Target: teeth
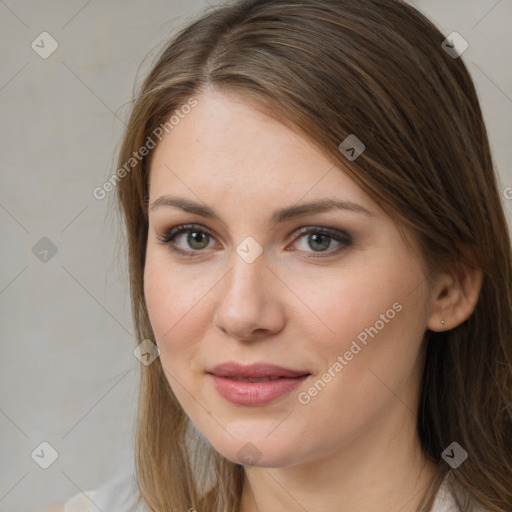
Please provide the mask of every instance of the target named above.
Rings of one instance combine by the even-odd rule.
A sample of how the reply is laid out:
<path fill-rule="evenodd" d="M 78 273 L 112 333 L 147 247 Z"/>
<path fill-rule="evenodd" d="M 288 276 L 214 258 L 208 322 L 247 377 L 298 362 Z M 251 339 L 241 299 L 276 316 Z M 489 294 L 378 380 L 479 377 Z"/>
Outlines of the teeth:
<path fill-rule="evenodd" d="M 239 381 L 254 382 L 264 382 L 277 380 L 281 377 L 272 377 L 252 378 L 251 378 L 231 377 L 230 376 L 231 379 Z"/>

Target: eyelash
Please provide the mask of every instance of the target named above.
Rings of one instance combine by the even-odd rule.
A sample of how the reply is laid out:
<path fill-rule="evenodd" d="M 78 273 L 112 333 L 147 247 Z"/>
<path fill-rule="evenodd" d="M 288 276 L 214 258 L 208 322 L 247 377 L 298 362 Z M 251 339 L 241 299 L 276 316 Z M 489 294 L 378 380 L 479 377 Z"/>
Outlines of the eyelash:
<path fill-rule="evenodd" d="M 313 226 L 299 228 L 294 234 L 299 239 L 308 234 L 318 234 L 323 235 L 340 243 L 341 246 L 332 251 L 320 251 L 316 253 L 311 253 L 305 258 L 325 258 L 341 252 L 353 243 L 349 234 L 333 229 L 329 228 L 322 228 Z M 205 234 L 209 237 L 214 238 L 212 234 L 207 230 L 202 228 L 198 225 L 192 224 L 179 225 L 172 228 L 162 234 L 157 234 L 158 243 L 168 246 L 169 250 L 175 253 L 193 258 L 200 253 L 204 252 L 204 249 L 187 251 L 176 247 L 172 242 L 178 236 L 184 233 L 197 232 L 195 233 Z M 328 254 L 325 256 L 321 255 Z"/>

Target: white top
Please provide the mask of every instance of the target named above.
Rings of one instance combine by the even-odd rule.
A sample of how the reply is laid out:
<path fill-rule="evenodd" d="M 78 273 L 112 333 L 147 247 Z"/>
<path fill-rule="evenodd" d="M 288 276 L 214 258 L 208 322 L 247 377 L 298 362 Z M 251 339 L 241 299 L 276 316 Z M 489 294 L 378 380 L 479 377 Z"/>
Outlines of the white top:
<path fill-rule="evenodd" d="M 88 491 L 75 495 L 64 504 L 64 512 L 142 512 L 145 510 L 143 502 L 135 509 L 135 501 L 138 494 L 138 488 L 136 478 L 133 473 L 126 474 L 126 473 L 110 480 L 102 486 L 95 490 Z M 436 497 L 431 512 L 459 512 L 454 500 L 447 487 L 446 482 L 443 482 Z"/>
<path fill-rule="evenodd" d="M 64 505 L 64 512 L 144 512 L 145 510 L 143 501 L 138 507 L 134 507 L 138 494 L 138 485 L 135 476 L 133 472 L 119 474 L 117 477 L 111 479 L 97 489 L 77 494 L 67 501 Z"/>

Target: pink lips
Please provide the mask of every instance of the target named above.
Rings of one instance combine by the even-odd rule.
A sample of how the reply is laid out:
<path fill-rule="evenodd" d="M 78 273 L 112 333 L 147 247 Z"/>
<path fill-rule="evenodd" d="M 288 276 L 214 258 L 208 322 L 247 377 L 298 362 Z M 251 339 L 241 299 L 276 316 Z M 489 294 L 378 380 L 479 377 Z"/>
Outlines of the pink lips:
<path fill-rule="evenodd" d="M 288 393 L 300 385 L 310 374 L 304 371 L 290 369 L 266 363 L 245 366 L 232 362 L 228 362 L 216 366 L 208 372 L 212 377 L 216 388 L 220 395 L 229 401 L 238 405 L 254 406 L 267 404 Z"/>

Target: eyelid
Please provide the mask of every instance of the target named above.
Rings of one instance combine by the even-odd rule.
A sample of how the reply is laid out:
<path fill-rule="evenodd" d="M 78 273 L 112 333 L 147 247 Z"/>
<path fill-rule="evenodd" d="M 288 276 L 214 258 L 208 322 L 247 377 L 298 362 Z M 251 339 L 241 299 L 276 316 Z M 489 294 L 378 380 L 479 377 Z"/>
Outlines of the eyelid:
<path fill-rule="evenodd" d="M 198 257 L 200 254 L 205 252 L 204 250 L 196 251 L 190 250 L 188 251 L 172 245 L 172 241 L 178 236 L 194 230 L 206 234 L 213 239 L 215 239 L 215 237 L 208 228 L 199 224 L 180 224 L 166 230 L 161 233 L 157 233 L 157 243 L 168 247 L 173 252 L 181 255 L 193 257 Z"/>
<path fill-rule="evenodd" d="M 342 245 L 338 248 L 325 251 L 311 252 L 301 251 L 296 252 L 303 252 L 306 258 L 327 258 L 341 252 L 353 243 L 352 238 L 350 234 L 342 230 L 325 226 L 307 225 L 293 230 L 287 237 L 294 236 L 292 243 L 296 241 L 309 233 L 325 235 Z M 200 224 L 191 223 L 189 224 L 179 224 L 165 231 L 161 234 L 157 234 L 158 243 L 162 245 L 167 245 L 171 251 L 185 256 L 194 258 L 203 256 L 207 249 L 197 250 L 184 250 L 178 247 L 172 245 L 172 241 L 178 236 L 194 230 L 198 232 L 203 233 L 216 240 L 215 235 L 206 227 Z"/>
<path fill-rule="evenodd" d="M 316 234 L 326 235 L 333 240 L 341 244 L 336 248 L 325 251 L 310 252 L 302 251 L 296 251 L 303 253 L 305 258 L 327 259 L 330 257 L 336 256 L 353 244 L 351 235 L 344 231 L 336 228 L 330 228 L 326 226 L 321 226 L 309 225 L 297 229 L 292 232 L 293 236 L 294 236 L 293 243 L 295 243 L 304 236 L 311 233 Z"/>
<path fill-rule="evenodd" d="M 342 230 L 325 226 L 308 225 L 308 226 L 301 227 L 296 229 L 290 233 L 297 237 L 297 235 L 307 234 L 312 232 L 315 233 L 326 234 L 330 236 L 335 239 L 343 238 L 345 242 L 350 243 L 352 242 L 352 238 L 349 234 Z"/>

